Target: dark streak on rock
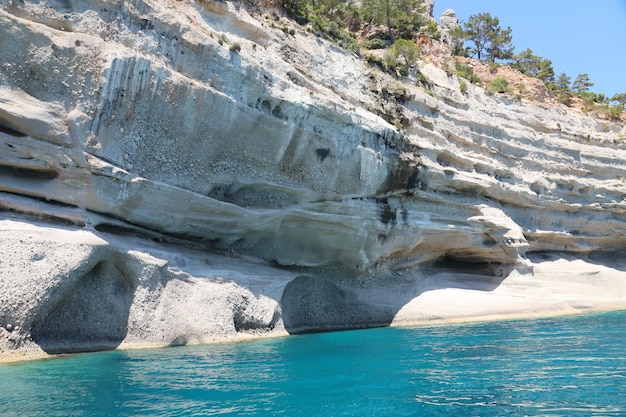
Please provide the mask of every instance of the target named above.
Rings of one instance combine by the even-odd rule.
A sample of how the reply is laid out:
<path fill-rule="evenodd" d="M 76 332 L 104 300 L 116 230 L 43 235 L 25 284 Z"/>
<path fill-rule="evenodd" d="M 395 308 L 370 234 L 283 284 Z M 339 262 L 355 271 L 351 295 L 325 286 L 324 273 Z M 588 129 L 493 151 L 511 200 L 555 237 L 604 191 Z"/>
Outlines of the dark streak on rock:
<path fill-rule="evenodd" d="M 315 150 L 315 152 L 320 162 L 323 162 L 326 158 L 330 156 L 330 149 L 326 148 L 319 148 Z"/>

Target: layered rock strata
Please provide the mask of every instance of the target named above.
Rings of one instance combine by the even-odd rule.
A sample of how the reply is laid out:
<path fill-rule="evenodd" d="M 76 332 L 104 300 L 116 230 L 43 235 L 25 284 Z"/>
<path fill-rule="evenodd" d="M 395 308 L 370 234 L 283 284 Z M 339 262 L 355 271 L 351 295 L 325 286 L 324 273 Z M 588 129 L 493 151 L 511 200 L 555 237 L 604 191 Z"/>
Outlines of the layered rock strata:
<path fill-rule="evenodd" d="M 0 249 L 0 350 L 60 352 L 128 346 L 184 344 L 246 334 L 269 334 L 414 322 L 446 314 L 405 308 L 426 291 L 458 285 L 458 276 L 490 291 L 506 287 L 506 276 L 531 278 L 539 259 L 602 259 L 612 279 L 624 279 L 624 266 L 609 263 L 606 252 L 620 258 L 626 244 L 626 130 L 619 124 L 598 120 L 558 105 L 544 106 L 485 93 L 472 84 L 465 95 L 458 90 L 460 80 L 424 60 L 418 66 L 429 82 L 421 84 L 411 77 L 397 81 L 368 66 L 365 61 L 299 28 L 289 36 L 263 10 L 232 2 L 147 0 L 139 1 L 0 1 L 1 62 L 0 75 Z M 561 312 L 564 304 L 545 302 L 542 308 Z M 509 311 L 518 314 L 524 309 L 517 305 Z"/>

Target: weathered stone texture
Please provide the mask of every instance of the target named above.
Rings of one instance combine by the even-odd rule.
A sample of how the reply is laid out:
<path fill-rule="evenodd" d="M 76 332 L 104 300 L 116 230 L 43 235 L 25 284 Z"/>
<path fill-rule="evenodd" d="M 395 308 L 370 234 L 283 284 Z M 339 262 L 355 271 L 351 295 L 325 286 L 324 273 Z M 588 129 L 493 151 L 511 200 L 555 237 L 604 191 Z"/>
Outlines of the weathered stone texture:
<path fill-rule="evenodd" d="M 165 345 L 198 342 L 240 334 L 388 324 L 408 299 L 377 307 L 374 292 L 418 296 L 428 267 L 439 271 L 455 265 L 474 265 L 491 277 L 530 269 L 528 255 L 562 252 L 584 256 L 593 252 L 623 251 L 626 246 L 626 150 L 622 125 L 599 121 L 556 105 L 548 108 L 491 95 L 472 85 L 464 96 L 459 90 L 460 79 L 422 61 L 419 68 L 432 84 L 428 90 L 408 81 L 402 86 L 353 55 L 298 28 L 293 36 L 273 27 L 263 13 L 235 2 L 146 0 L 142 1 L 0 1 L 0 206 L 2 214 L 0 245 L 0 350 L 41 348 L 53 352 L 148 344 Z M 406 125 L 403 133 L 379 116 L 393 111 Z M 320 298 L 353 306 L 314 311 Z M 319 291 L 298 301 L 297 291 L 312 291 Z M 414 278 L 393 280 L 408 270 Z M 364 288 L 349 288 L 352 278 Z M 236 41 L 242 50 L 230 50 Z"/>

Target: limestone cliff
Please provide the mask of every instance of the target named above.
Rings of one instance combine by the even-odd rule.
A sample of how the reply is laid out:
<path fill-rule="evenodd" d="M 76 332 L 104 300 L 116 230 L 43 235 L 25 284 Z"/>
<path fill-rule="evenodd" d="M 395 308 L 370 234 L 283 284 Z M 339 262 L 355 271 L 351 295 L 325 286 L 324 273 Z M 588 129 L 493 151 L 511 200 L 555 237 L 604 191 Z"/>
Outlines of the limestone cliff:
<path fill-rule="evenodd" d="M 418 64 L 427 84 L 408 77 L 396 80 L 369 66 L 367 62 L 289 22 L 293 35 L 275 25 L 269 10 L 242 3 L 201 0 L 63 1 L 0 0 L 0 209 L 0 351 L 44 351 L 49 353 L 126 346 L 183 344 L 246 335 L 382 325 L 449 317 L 438 308 L 405 310 L 426 291 L 460 286 L 488 291 L 537 275 L 543 261 L 562 259 L 610 266 L 605 288 L 616 289 L 605 304 L 623 306 L 624 265 L 608 261 L 621 256 L 626 245 L 626 130 L 623 125 L 597 120 L 561 106 L 488 95 L 475 85 L 462 95 L 458 79 L 425 59 Z M 584 308 L 585 302 L 547 299 L 541 308 L 550 311 Z M 528 306 L 512 305 L 501 313 L 522 313 Z M 589 309 L 603 304 L 589 300 Z M 388 122 L 397 119 L 403 130 Z"/>

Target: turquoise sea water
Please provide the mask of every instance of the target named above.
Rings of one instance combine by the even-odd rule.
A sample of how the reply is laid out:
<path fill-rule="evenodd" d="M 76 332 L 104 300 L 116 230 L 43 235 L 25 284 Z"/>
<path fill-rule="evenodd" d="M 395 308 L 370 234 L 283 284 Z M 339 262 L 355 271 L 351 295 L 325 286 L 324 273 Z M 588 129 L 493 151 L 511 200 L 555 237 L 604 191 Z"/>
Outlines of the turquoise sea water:
<path fill-rule="evenodd" d="M 617 312 L 564 318 L 411 328 L 392 328 L 313 334 L 245 343 L 139 351 L 118 351 L 70 356 L 58 359 L 0 366 L 0 416 L 204 416 L 215 415 L 316 416 L 626 416 L 626 312 Z"/>

